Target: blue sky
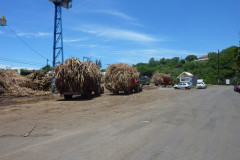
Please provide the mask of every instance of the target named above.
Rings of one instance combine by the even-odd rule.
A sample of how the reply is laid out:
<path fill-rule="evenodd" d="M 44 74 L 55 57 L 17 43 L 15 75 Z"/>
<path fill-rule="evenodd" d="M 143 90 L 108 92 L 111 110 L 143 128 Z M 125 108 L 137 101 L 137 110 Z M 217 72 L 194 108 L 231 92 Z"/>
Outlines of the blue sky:
<path fill-rule="evenodd" d="M 203 0 L 199 1 L 189 0 L 153 0 L 149 1 L 141 0 L 73 0 L 73 8 L 68 10 L 63 8 L 63 26 L 64 48 L 64 58 L 75 57 L 82 59 L 88 57 L 95 61 L 97 59 L 101 59 L 104 69 L 109 64 L 121 62 L 123 63 L 134 64 L 141 62 L 148 62 L 152 56 L 156 59 L 177 57 L 184 58 L 189 54 L 193 54 L 199 56 L 210 52 L 224 49 L 233 45 L 238 45 L 240 26 L 240 0 Z M 37 2 L 33 0 L 0 0 L 0 12 L 4 11 L 8 26 L 32 48 L 51 61 L 52 60 L 53 30 L 54 5 L 47 0 L 42 0 Z M 0 68 L 10 67 L 35 68 L 40 68 L 46 65 L 47 60 L 37 54 L 27 47 L 6 27 L 0 27 Z M 16 60 L 21 63 L 10 62 Z"/>

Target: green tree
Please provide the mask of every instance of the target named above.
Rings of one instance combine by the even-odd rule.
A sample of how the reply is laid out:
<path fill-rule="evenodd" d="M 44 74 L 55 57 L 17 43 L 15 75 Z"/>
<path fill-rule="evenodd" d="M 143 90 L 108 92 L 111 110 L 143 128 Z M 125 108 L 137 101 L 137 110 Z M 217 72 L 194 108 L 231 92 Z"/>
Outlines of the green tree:
<path fill-rule="evenodd" d="M 52 67 L 49 65 L 47 65 L 43 67 L 42 66 L 41 71 L 44 71 L 42 72 L 46 73 L 52 70 Z"/>
<path fill-rule="evenodd" d="M 236 65 L 236 69 L 240 72 L 240 54 L 236 56 L 235 61 Z"/>
<path fill-rule="evenodd" d="M 188 55 L 185 59 L 187 61 L 191 61 L 199 59 L 196 57 L 198 56 L 192 55 Z"/>
<path fill-rule="evenodd" d="M 186 63 L 187 62 L 183 59 L 181 60 L 180 61 L 180 62 L 182 65 Z"/>
<path fill-rule="evenodd" d="M 151 66 L 152 66 L 152 67 L 157 65 L 157 63 L 153 57 L 149 60 L 148 65 Z"/>
<path fill-rule="evenodd" d="M 154 67 L 150 67 L 147 63 L 139 63 L 136 65 L 135 66 L 137 69 L 141 74 L 142 75 L 146 75 L 150 77 L 151 77 L 153 73 L 155 70 L 155 68 Z"/>
<path fill-rule="evenodd" d="M 168 65 L 172 66 L 173 68 L 178 67 L 179 59 L 179 57 L 174 57 L 168 61 Z"/>
<path fill-rule="evenodd" d="M 20 70 L 21 74 L 21 75 L 25 76 L 30 74 L 34 72 L 34 70 L 22 69 Z"/>
<path fill-rule="evenodd" d="M 168 61 L 164 58 L 161 58 L 159 62 L 160 64 L 165 65 L 167 62 Z"/>
<path fill-rule="evenodd" d="M 138 70 L 141 74 L 151 76 L 153 72 L 158 72 L 171 74 L 171 76 L 175 77 L 177 76 L 184 71 L 190 72 L 192 73 L 199 78 L 204 79 L 205 82 L 210 83 L 217 83 L 218 71 L 218 54 L 215 52 L 212 52 L 208 53 L 208 60 L 202 61 L 193 61 L 193 60 L 198 58 L 196 56 L 192 55 L 187 56 L 186 59 L 180 60 L 180 62 L 178 57 L 174 57 L 171 59 L 167 59 L 163 58 L 158 61 L 157 61 L 153 58 L 150 59 L 148 63 L 140 63 L 136 64 L 136 66 Z M 235 82 L 240 80 L 240 53 L 238 52 L 239 48 L 235 46 L 230 46 L 232 47 L 227 48 L 220 52 L 219 56 L 220 60 L 219 66 L 220 70 L 220 82 L 224 82 L 226 78 L 227 79 L 230 79 L 232 83 L 233 81 Z"/>

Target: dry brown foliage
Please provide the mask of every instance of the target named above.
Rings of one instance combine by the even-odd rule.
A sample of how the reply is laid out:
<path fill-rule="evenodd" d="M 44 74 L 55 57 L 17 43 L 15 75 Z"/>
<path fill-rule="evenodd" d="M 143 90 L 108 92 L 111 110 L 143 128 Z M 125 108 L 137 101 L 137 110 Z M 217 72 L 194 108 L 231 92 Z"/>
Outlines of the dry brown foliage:
<path fill-rule="evenodd" d="M 155 73 L 154 73 L 152 77 L 153 83 L 157 84 L 155 85 L 164 84 L 164 81 L 163 81 L 165 77 L 168 78 L 171 76 L 168 74 L 166 74 L 157 72 Z"/>
<path fill-rule="evenodd" d="M 6 71 L 0 71 L 0 95 L 9 96 L 21 96 L 38 95 L 45 94 L 44 92 L 38 91 L 34 91 L 33 88 L 34 84 L 33 81 L 27 78 L 20 75 L 16 72 L 14 71 L 8 70 Z"/>
<path fill-rule="evenodd" d="M 98 78 L 100 77 L 101 73 L 97 65 L 92 62 L 88 61 L 89 62 L 83 62 L 76 58 L 70 58 L 55 68 L 55 86 L 57 90 L 61 93 L 71 92 L 81 94 L 87 93 L 92 86 L 96 86 L 98 82 Z"/>
<path fill-rule="evenodd" d="M 31 88 L 35 90 L 50 91 L 51 87 L 52 77 L 48 76 L 50 77 L 46 77 L 44 73 L 41 71 L 36 71 L 27 76 L 27 78 L 31 80 L 33 83 L 31 87 Z"/>
<path fill-rule="evenodd" d="M 130 82 L 131 80 L 139 77 L 139 73 L 138 73 L 137 69 L 127 64 L 120 63 L 118 64 L 113 64 L 107 67 L 109 68 L 106 69 L 105 80 L 105 87 L 112 92 L 123 91 L 124 91 L 129 88 Z"/>

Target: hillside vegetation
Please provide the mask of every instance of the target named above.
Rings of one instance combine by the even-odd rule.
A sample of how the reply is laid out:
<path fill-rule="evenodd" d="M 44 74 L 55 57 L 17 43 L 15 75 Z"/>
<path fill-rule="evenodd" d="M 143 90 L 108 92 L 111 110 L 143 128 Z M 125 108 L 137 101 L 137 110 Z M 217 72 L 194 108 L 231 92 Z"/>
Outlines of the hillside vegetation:
<path fill-rule="evenodd" d="M 196 55 L 190 55 L 185 58 L 180 60 L 179 57 L 174 57 L 171 59 L 167 59 L 163 58 L 159 60 L 155 60 L 154 58 L 151 58 L 148 63 L 139 63 L 135 65 L 135 66 L 142 75 L 147 75 L 151 77 L 155 72 L 159 72 L 169 74 L 175 79 L 178 75 L 184 71 L 191 72 L 195 76 L 199 78 L 204 79 L 205 82 L 210 83 L 217 83 L 218 73 L 218 53 L 214 52 L 210 52 L 208 55 L 208 60 L 199 61 Z M 232 46 L 223 50 L 219 54 L 219 71 L 220 83 L 224 83 L 226 79 L 230 79 L 233 83 L 240 80 L 240 54 L 238 51 L 240 47 Z"/>

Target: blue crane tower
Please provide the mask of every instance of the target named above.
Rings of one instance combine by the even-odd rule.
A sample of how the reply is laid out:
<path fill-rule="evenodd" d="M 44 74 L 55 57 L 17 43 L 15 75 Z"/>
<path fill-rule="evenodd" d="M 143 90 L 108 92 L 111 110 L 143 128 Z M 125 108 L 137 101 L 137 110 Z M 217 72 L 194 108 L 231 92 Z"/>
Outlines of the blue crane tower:
<path fill-rule="evenodd" d="M 61 62 L 63 62 L 64 61 L 63 46 L 62 26 L 62 7 L 68 9 L 72 7 L 72 0 L 48 0 L 54 3 L 55 7 L 54 25 L 54 34 L 53 51 L 53 61 L 52 78 L 52 93 L 56 92 L 55 91 L 54 78 L 55 77 L 54 73 L 54 69 L 58 58 L 61 58 Z M 61 56 L 61 57 L 58 56 L 62 55 Z"/>

